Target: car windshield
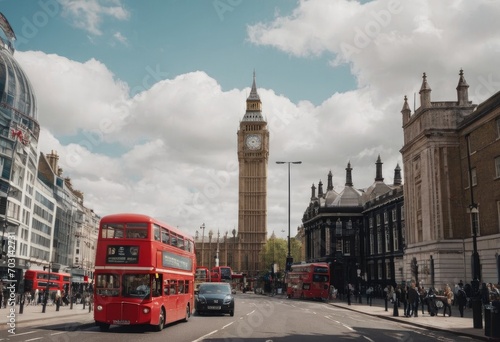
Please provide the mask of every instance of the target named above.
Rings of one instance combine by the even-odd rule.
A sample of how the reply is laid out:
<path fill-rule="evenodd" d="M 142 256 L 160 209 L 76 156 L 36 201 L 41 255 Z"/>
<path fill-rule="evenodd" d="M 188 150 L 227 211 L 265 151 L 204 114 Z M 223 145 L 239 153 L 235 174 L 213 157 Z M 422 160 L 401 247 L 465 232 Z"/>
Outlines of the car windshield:
<path fill-rule="evenodd" d="M 206 284 L 208 285 L 201 285 L 199 289 L 199 294 L 229 294 L 231 293 L 230 288 L 228 285 Z"/>

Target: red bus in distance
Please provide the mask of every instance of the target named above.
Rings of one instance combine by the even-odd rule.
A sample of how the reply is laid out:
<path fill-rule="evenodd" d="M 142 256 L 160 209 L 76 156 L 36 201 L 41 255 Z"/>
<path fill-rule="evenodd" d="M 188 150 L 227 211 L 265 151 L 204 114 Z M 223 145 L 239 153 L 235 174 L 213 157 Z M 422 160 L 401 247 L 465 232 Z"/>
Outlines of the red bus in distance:
<path fill-rule="evenodd" d="M 25 291 L 34 291 L 38 290 L 41 291 L 47 289 L 47 281 L 49 281 L 49 291 L 65 290 L 65 284 L 67 289 L 69 287 L 71 275 L 67 273 L 50 272 L 50 280 L 49 277 L 49 272 L 40 270 L 26 270 L 24 277 L 24 285 Z"/>
<path fill-rule="evenodd" d="M 286 274 L 287 292 L 287 298 L 316 299 L 326 300 L 329 296 L 330 276 L 329 265 L 326 263 L 311 263 L 307 264 L 300 264 L 292 265 L 290 271 Z"/>
<path fill-rule="evenodd" d="M 189 319 L 194 308 L 194 280 L 196 261 L 193 238 L 176 228 L 146 215 L 125 213 L 105 216 L 100 221 L 95 267 L 94 306 L 94 319 L 97 326 L 103 331 L 109 330 L 110 325 L 129 325 L 148 324 L 154 326 L 157 331 L 161 331 L 166 324 L 176 321 Z"/>
<path fill-rule="evenodd" d="M 228 266 L 214 266 L 211 271 L 211 282 L 231 282 L 232 280 L 232 271 L 230 267 Z"/>

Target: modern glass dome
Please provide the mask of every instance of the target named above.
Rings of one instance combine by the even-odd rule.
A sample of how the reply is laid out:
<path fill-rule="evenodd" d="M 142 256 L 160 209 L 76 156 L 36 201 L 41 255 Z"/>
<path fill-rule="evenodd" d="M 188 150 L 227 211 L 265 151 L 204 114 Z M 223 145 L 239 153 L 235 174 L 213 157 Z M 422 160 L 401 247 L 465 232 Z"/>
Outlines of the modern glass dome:
<path fill-rule="evenodd" d="M 3 115 L 1 124 L 5 124 L 7 120 L 12 121 L 29 129 L 37 138 L 39 129 L 38 122 L 36 100 L 33 88 L 28 78 L 14 57 L 14 49 L 13 42 L 15 39 L 15 35 L 5 17 L 0 12 L 0 105 L 0 110 Z"/>

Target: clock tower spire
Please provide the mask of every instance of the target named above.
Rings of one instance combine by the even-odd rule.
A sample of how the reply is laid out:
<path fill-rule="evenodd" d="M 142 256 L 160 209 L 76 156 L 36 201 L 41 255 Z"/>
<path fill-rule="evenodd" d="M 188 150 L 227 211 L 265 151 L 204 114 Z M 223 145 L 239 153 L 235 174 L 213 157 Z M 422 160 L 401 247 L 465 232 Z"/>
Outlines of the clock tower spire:
<path fill-rule="evenodd" d="M 263 265 L 259 265 L 259 255 L 267 239 L 267 174 L 269 151 L 269 132 L 267 128 L 267 123 L 262 113 L 262 104 L 257 90 L 255 73 L 254 71 L 251 90 L 246 102 L 246 110 L 237 133 L 238 141 L 239 183 L 239 202 L 238 225 L 239 251 L 237 258 L 238 271 L 245 273 L 250 276 L 256 275 Z"/>

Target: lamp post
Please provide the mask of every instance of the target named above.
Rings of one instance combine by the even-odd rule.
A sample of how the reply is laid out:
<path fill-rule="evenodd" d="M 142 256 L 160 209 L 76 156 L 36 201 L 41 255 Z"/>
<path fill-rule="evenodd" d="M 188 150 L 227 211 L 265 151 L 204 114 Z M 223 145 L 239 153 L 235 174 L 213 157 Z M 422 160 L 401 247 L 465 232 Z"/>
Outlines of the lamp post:
<path fill-rule="evenodd" d="M 204 266 L 205 266 L 204 261 L 204 236 L 205 224 L 203 223 L 200 227 L 201 230 L 202 228 L 202 240 L 201 257 L 201 265 Z"/>
<path fill-rule="evenodd" d="M 282 161 L 277 161 L 276 164 L 288 164 L 288 254 L 286 260 L 286 271 L 289 271 L 292 263 L 293 263 L 293 259 L 291 255 L 291 242 L 290 221 L 290 165 L 293 164 L 300 164 L 303 162 L 299 161 L 288 162 Z"/>
<path fill-rule="evenodd" d="M 46 312 L 46 307 L 50 291 L 50 285 L 51 267 L 52 262 L 49 262 L 48 268 L 47 281 L 46 286 L 46 290 L 44 294 L 42 310 L 42 314 Z M 44 265 L 44 269 L 45 271 L 45 267 Z"/>
<path fill-rule="evenodd" d="M 478 205 L 474 200 L 472 170 L 470 156 L 470 135 L 468 134 L 464 137 L 466 138 L 467 152 L 467 157 L 469 173 L 469 179 L 470 197 L 471 203 L 469 207 L 471 216 L 472 234 L 473 249 L 472 256 L 472 278 L 471 285 L 473 293 L 472 301 L 473 319 L 473 327 L 475 328 L 482 329 L 482 316 L 481 303 L 479 291 L 480 273 L 480 264 L 479 255 L 477 249 L 477 227 Z"/>

